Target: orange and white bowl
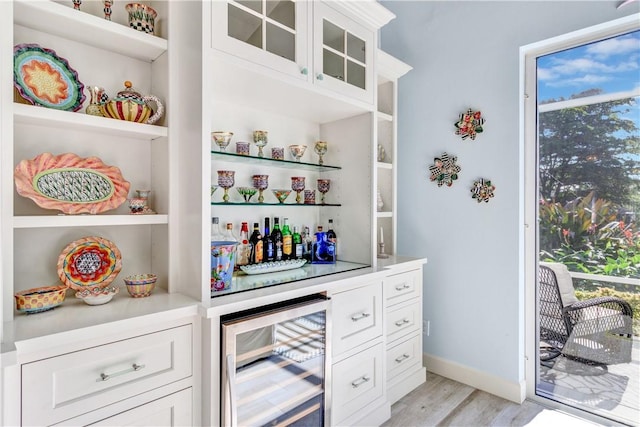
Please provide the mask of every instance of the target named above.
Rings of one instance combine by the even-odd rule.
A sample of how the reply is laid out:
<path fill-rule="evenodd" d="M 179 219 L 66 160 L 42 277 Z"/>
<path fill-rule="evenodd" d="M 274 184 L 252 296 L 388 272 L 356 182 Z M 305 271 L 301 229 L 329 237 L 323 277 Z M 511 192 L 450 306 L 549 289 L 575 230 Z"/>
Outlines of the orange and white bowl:
<path fill-rule="evenodd" d="M 29 314 L 42 312 L 50 310 L 61 304 L 64 300 L 66 295 L 67 287 L 62 285 L 57 286 L 47 286 L 34 288 L 18 292 L 14 295 L 16 304 L 16 308 L 19 312 L 23 312 Z"/>

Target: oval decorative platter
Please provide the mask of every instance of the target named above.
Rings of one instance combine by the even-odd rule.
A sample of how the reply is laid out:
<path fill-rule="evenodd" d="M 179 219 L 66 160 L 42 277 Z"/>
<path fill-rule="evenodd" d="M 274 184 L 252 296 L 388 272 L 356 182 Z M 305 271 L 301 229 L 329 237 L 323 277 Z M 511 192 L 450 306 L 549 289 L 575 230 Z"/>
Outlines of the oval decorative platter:
<path fill-rule="evenodd" d="M 57 56 L 56 52 L 50 49 L 44 48 L 36 44 L 19 44 L 14 47 L 14 85 L 24 99 L 32 104 L 67 111 L 77 111 L 82 108 L 85 97 L 83 92 L 84 86 L 78 79 L 78 73 L 70 67 L 67 60 Z"/>
<path fill-rule="evenodd" d="M 259 264 L 248 265 L 239 267 L 244 272 L 249 275 L 269 273 L 290 270 L 302 267 L 307 261 L 303 259 L 299 259 L 297 260 L 278 261 L 272 262 L 266 262 Z"/>
<path fill-rule="evenodd" d="M 98 157 L 82 158 L 72 153 L 57 155 L 49 153 L 43 153 L 30 160 L 22 160 L 15 168 L 14 177 L 17 191 L 20 195 L 31 199 L 39 206 L 46 209 L 57 209 L 66 214 L 77 214 L 84 213 L 95 214 L 114 209 L 126 201 L 131 184 L 123 178 L 118 167 L 105 165 Z"/>
<path fill-rule="evenodd" d="M 59 255 L 57 264 L 58 276 L 65 285 L 75 290 L 82 290 L 96 287 L 103 288 L 108 286 L 117 276 L 122 268 L 121 253 L 114 243 L 104 238 L 92 236 L 74 241 L 67 245 Z"/>

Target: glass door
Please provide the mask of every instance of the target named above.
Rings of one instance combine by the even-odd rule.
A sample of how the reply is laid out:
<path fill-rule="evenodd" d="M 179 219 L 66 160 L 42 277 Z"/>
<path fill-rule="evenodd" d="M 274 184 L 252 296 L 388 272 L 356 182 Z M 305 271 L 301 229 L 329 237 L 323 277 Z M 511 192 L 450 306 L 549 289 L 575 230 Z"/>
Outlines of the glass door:
<path fill-rule="evenodd" d="M 321 296 L 315 296 L 311 299 L 289 302 L 233 315 L 222 319 L 223 378 L 223 426 L 259 426 L 272 425 L 323 426 L 328 418 L 328 394 L 326 388 L 328 368 L 327 329 L 327 313 L 329 302 Z"/>

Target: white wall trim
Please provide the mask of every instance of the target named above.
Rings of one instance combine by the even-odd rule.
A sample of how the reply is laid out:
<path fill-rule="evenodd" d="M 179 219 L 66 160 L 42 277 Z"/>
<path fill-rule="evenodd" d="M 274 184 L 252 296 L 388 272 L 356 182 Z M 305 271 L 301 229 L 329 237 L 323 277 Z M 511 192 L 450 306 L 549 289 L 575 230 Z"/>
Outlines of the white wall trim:
<path fill-rule="evenodd" d="M 423 354 L 423 363 L 426 367 L 428 371 L 459 382 L 508 400 L 520 404 L 525 400 L 526 394 L 525 382 L 521 381 L 516 383 L 504 379 L 470 367 L 435 356 L 427 354 Z"/>

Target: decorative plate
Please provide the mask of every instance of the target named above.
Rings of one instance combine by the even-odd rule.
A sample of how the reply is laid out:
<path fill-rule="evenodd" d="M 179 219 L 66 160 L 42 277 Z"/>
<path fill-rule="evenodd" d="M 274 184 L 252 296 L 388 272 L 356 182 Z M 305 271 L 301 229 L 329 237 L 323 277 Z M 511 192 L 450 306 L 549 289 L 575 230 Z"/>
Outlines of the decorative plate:
<path fill-rule="evenodd" d="M 36 44 L 19 44 L 14 47 L 14 84 L 21 96 L 32 104 L 67 111 L 77 111 L 82 108 L 85 97 L 83 92 L 84 86 L 78 79 L 78 73 L 70 67 L 67 60 L 57 56 L 56 52 L 50 49 L 43 48 Z"/>
<path fill-rule="evenodd" d="M 74 290 L 82 290 L 97 287 L 102 288 L 108 286 L 118 275 L 122 267 L 120 250 L 111 241 L 98 237 L 86 237 L 75 241 L 66 246 L 59 256 L 57 265 L 58 269 L 58 275 L 62 282 Z"/>
<path fill-rule="evenodd" d="M 86 213 L 95 214 L 114 209 L 126 201 L 130 185 L 122 176 L 119 168 L 105 165 L 98 157 L 82 158 L 72 153 L 67 153 L 56 156 L 50 153 L 43 153 L 30 160 L 23 160 L 16 166 L 14 174 L 16 189 L 21 196 L 30 198 L 39 206 L 46 209 L 57 209 L 66 214 L 73 214 Z"/>
<path fill-rule="evenodd" d="M 244 266 L 240 266 L 240 269 L 247 274 L 251 275 L 255 274 L 259 274 L 275 272 L 289 270 L 301 267 L 306 263 L 307 260 L 301 259 L 299 260 L 292 260 L 282 261 L 268 262 L 257 264 Z"/>

